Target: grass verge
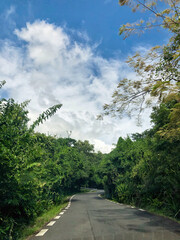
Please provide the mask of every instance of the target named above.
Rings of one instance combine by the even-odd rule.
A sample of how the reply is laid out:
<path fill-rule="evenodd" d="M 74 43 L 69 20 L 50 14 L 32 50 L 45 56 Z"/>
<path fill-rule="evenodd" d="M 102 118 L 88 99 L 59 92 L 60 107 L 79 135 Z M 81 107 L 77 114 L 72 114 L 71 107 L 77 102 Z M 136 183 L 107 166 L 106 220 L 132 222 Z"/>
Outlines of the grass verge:
<path fill-rule="evenodd" d="M 176 222 L 180 224 L 180 220 L 173 217 L 171 217 L 167 215 L 166 216 L 165 210 L 163 210 L 155 209 L 150 206 L 146 206 L 145 209 L 147 211 L 150 213 L 152 213 L 152 214 L 160 216 L 165 217 Z"/>
<path fill-rule="evenodd" d="M 28 240 L 32 235 L 36 233 L 45 225 L 53 218 L 57 215 L 58 215 L 61 210 L 67 206 L 68 202 L 68 198 L 66 198 L 62 204 L 55 206 L 54 206 L 50 209 L 37 218 L 34 223 L 28 226 L 27 226 L 23 229 L 21 238 L 18 240 Z"/>

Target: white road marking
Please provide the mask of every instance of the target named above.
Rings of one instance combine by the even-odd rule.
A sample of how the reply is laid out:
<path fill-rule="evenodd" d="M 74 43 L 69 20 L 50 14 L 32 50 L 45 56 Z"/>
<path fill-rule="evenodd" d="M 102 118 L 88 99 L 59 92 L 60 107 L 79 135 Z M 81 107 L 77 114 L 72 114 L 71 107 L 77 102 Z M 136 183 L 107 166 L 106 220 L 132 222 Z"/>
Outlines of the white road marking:
<path fill-rule="evenodd" d="M 65 212 L 67 212 L 65 211 L 69 209 L 71 205 L 71 201 L 72 199 L 75 195 L 74 195 L 72 196 L 71 197 L 69 200 L 69 202 L 66 208 L 60 213 L 61 215 Z"/>
<path fill-rule="evenodd" d="M 60 211 L 60 215 L 62 215 L 66 212 L 67 208 L 68 210 L 71 205 L 71 202 L 72 198 L 76 195 L 74 195 L 70 198 L 68 206 L 61 212 Z M 43 229 L 37 234 L 35 235 L 37 236 L 42 236 L 49 230 L 47 229 Z M 52 221 L 48 223 L 47 226 L 53 226 L 54 225 L 56 221 Z M 58 219 L 62 216 L 57 216 L 53 219 Z"/>
<path fill-rule="evenodd" d="M 56 221 L 51 221 L 51 222 L 46 225 L 48 226 L 53 226 L 54 225 Z"/>
<path fill-rule="evenodd" d="M 138 210 L 143 211 L 144 211 L 146 210 L 140 209 Z"/>
<path fill-rule="evenodd" d="M 49 230 L 47 229 L 42 229 L 37 235 L 36 233 L 37 238 L 38 236 L 42 236 Z"/>
<path fill-rule="evenodd" d="M 74 195 L 70 198 L 70 202 L 74 196 L 75 198 L 75 195 Z"/>
<path fill-rule="evenodd" d="M 131 208 L 136 208 L 133 206 L 131 206 Z"/>

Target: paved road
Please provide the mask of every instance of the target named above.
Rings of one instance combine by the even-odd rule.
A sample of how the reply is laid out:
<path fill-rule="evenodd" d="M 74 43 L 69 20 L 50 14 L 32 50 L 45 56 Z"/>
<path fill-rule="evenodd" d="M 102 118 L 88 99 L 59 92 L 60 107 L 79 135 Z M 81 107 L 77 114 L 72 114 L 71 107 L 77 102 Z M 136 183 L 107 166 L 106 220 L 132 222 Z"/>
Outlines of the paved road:
<path fill-rule="evenodd" d="M 95 192 L 93 193 L 77 194 L 72 198 L 70 207 L 62 214 L 56 217 L 60 219 L 53 219 L 49 224 L 53 226 L 45 226 L 39 234 L 40 236 L 35 236 L 30 239 L 33 240 L 102 240 L 180 240 L 180 225 L 168 219 L 156 216 L 141 210 L 124 205 L 117 204 L 101 198 L 97 195 L 101 192 Z"/>

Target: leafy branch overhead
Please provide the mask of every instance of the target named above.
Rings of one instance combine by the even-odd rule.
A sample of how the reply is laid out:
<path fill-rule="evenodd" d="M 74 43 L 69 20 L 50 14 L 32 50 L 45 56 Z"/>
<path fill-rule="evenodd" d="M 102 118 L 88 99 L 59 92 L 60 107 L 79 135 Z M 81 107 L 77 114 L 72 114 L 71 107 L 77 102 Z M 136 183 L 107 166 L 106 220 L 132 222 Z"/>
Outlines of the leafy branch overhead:
<path fill-rule="evenodd" d="M 62 107 L 62 104 L 56 104 L 58 105 L 53 105 L 55 106 L 51 107 L 45 111 L 41 114 L 39 116 L 35 121 L 30 127 L 30 131 L 34 130 L 35 128 L 36 127 L 40 124 L 47 120 L 48 118 L 54 115 L 57 111 L 59 109 Z"/>
<path fill-rule="evenodd" d="M 121 26 L 119 31 L 120 35 L 124 34 L 124 39 L 131 35 L 133 33 L 142 33 L 146 30 L 151 29 L 157 27 L 162 27 L 166 29 L 167 29 L 173 33 L 178 33 L 180 29 L 179 24 L 180 20 L 179 15 L 180 17 L 179 12 L 180 8 L 178 4 L 180 0 L 169 0 L 171 1 L 165 0 L 161 1 L 155 0 L 146 0 L 142 1 L 136 0 L 119 0 L 119 4 L 122 6 L 126 5 L 131 7 L 133 12 L 135 12 L 138 10 L 147 11 L 152 14 L 151 15 L 148 20 L 142 19 L 136 22 L 132 23 L 128 23 L 124 24 Z M 160 11 L 158 9 L 164 9 Z"/>
<path fill-rule="evenodd" d="M 121 79 L 118 84 L 116 89 L 113 94 L 111 103 L 104 105 L 104 112 L 100 117 L 104 115 L 108 115 L 122 117 L 126 114 L 130 117 L 135 115 L 139 117 L 144 108 L 151 106 L 153 102 L 160 103 L 166 101 L 169 95 L 179 96 L 180 88 L 180 66 L 179 62 L 180 58 L 180 10 L 177 0 L 165 1 L 142 1 L 120 0 L 119 2 L 121 6 L 126 5 L 130 6 L 133 12 L 141 9 L 150 13 L 155 18 L 149 17 L 150 21 L 141 20 L 137 23 L 127 23 L 120 27 L 120 35 L 124 35 L 124 39 L 135 33 L 141 33 L 153 27 L 162 27 L 168 30 L 171 34 L 168 44 L 163 46 L 156 46 L 150 49 L 148 52 L 141 54 L 137 52 L 134 56 L 130 56 L 127 61 L 127 62 L 137 75 L 134 79 Z M 159 4 L 161 9 L 164 8 L 162 11 L 158 11 Z"/>

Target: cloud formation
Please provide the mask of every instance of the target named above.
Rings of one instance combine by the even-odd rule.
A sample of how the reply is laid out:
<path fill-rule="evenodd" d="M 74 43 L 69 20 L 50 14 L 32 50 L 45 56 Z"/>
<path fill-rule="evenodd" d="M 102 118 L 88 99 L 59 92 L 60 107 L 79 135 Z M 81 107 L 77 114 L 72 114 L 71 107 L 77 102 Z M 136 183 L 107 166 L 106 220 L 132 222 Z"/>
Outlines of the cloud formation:
<path fill-rule="evenodd" d="M 72 131 L 72 138 L 84 140 L 86 139 L 95 144 L 95 149 L 105 152 L 109 152 L 112 147 L 112 143 L 116 143 L 119 136 L 125 136 L 129 133 L 140 131 L 149 126 L 148 116 L 145 125 L 141 128 L 137 127 L 134 120 L 124 119 L 120 120 L 107 118 L 103 121 L 97 121 L 96 116 L 102 109 L 104 103 L 110 101 L 112 93 L 118 81 L 124 77 L 135 76 L 123 62 L 117 59 L 106 59 L 99 55 L 96 48 L 90 45 L 87 35 L 77 33 L 77 36 L 84 39 L 78 42 L 74 40 L 70 33 L 66 32 L 65 28 L 50 24 L 44 21 L 37 21 L 31 24 L 28 22 L 26 27 L 14 32 L 17 37 L 19 42 L 18 46 L 7 41 L 3 43 L 0 52 L 0 79 L 5 79 L 7 83 L 4 88 L 9 96 L 14 98 L 20 102 L 31 99 L 29 107 L 29 114 L 32 121 L 43 111 L 47 108 L 58 103 L 62 103 L 63 107 L 59 112 L 44 124 L 38 127 L 37 130 L 47 133 L 54 134 L 67 138 L 67 131 Z"/>

